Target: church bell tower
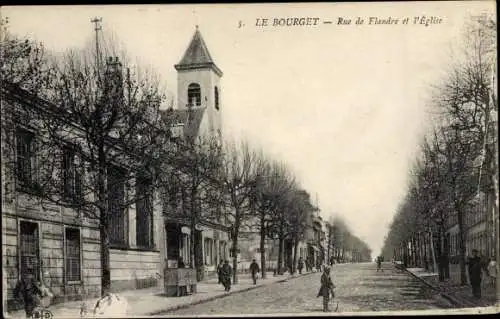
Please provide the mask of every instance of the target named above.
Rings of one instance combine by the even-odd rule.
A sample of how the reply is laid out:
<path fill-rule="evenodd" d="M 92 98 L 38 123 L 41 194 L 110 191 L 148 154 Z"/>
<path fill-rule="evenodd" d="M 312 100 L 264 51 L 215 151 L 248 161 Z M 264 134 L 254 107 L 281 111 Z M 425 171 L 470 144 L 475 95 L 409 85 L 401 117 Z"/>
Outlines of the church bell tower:
<path fill-rule="evenodd" d="M 222 132 L 221 113 L 221 96 L 222 92 L 220 82 L 223 73 L 216 65 L 213 60 L 197 25 L 196 29 L 190 43 L 181 60 L 175 67 L 177 71 L 177 91 L 178 99 L 177 108 L 180 110 L 195 110 L 203 112 L 203 117 L 200 128 L 200 134 L 207 133 L 212 136 L 221 136 Z"/>

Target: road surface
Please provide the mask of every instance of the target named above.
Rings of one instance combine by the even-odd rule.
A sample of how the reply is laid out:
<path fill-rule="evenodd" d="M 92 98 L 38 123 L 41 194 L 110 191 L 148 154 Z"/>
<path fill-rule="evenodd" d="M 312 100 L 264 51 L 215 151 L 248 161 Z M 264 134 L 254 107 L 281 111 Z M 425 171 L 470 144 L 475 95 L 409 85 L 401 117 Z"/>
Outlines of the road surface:
<path fill-rule="evenodd" d="M 376 272 L 376 263 L 364 263 L 362 264 L 338 264 L 333 266 L 331 272 L 332 278 L 336 287 L 335 291 L 336 297 L 331 308 L 335 309 L 338 303 L 338 312 L 418 310 L 441 309 L 448 306 L 435 293 L 416 279 L 395 269 L 392 264 L 384 263 L 384 272 Z M 321 273 L 316 273 L 292 279 L 286 282 L 272 284 L 246 292 L 233 294 L 223 298 L 175 311 L 164 313 L 164 315 L 171 316 L 250 314 L 270 314 L 305 313 L 322 311 L 322 299 L 316 297 L 319 287 Z"/>

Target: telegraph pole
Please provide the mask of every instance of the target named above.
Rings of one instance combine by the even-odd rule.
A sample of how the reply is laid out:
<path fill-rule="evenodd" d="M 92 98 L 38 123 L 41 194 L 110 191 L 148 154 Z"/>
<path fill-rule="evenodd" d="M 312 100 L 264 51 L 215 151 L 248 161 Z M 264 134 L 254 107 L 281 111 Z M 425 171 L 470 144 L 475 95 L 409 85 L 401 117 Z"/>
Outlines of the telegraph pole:
<path fill-rule="evenodd" d="M 102 23 L 102 18 L 93 17 L 95 18 L 91 19 L 91 23 L 94 23 L 95 38 L 96 52 L 96 67 L 98 79 L 99 83 L 100 81 L 100 65 L 101 67 L 100 60 L 100 56 L 99 43 L 98 32 L 102 30 L 101 21 Z"/>

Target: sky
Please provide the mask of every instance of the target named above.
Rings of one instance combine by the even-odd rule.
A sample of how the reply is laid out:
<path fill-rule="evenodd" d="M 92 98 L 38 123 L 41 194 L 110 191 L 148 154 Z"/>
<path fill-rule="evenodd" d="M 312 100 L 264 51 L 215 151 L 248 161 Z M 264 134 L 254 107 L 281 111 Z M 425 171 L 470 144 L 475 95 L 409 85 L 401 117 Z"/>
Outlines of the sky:
<path fill-rule="evenodd" d="M 189 43 L 197 25 L 217 66 L 224 72 L 221 84 L 221 105 L 224 135 L 247 140 L 277 159 L 285 161 L 321 209 L 321 214 L 326 221 L 332 216 L 342 216 L 353 232 L 369 245 L 374 255 L 379 253 L 392 218 L 404 196 L 409 179 L 408 172 L 416 153 L 419 142 L 428 127 L 428 104 L 430 87 L 438 82 L 450 58 L 450 45 L 459 39 L 462 26 L 469 15 L 484 11 L 495 12 L 495 1 L 463 1 L 454 2 L 259 4 L 58 6 L 2 7 L 2 17 L 8 17 L 12 33 L 42 41 L 47 49 L 58 52 L 74 47 L 81 47 L 94 38 L 92 17 L 102 17 L 102 30 L 115 34 L 131 58 L 138 58 L 139 63 L 155 70 L 163 84 L 177 101 L 175 64 L 179 62 Z M 318 25 L 273 26 L 274 18 L 307 18 Z M 369 24 L 369 17 L 397 20 L 397 24 Z M 415 23 L 415 18 L 423 16 L 434 19 L 430 25 Z M 268 19 L 268 26 L 256 26 L 256 20 Z M 340 18 L 351 20 L 351 24 L 338 24 Z M 364 20 L 364 24 L 354 24 L 358 16 Z M 409 24 L 402 24 L 405 17 L 409 17 Z"/>

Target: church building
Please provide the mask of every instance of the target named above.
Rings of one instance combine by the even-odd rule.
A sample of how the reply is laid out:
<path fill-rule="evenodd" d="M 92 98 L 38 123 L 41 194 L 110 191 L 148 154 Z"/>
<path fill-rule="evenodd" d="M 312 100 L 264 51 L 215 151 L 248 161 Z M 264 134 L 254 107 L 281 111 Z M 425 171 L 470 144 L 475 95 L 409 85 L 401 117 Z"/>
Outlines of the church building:
<path fill-rule="evenodd" d="M 180 62 L 174 66 L 177 71 L 177 108 L 165 112 L 174 112 L 167 115 L 173 124 L 172 133 L 174 137 L 181 138 L 186 142 L 199 143 L 203 140 L 216 140 L 221 142 L 222 136 L 221 97 L 221 78 L 223 73 L 215 63 L 197 25 L 194 34 Z M 201 249 L 196 250 L 194 257 L 199 265 L 203 265 L 202 279 L 216 272 L 216 267 L 219 262 L 228 258 L 229 244 L 229 230 L 224 214 L 220 211 L 216 216 L 205 213 L 206 209 L 219 209 L 212 207 L 202 207 L 200 215 L 204 216 L 196 226 L 195 240 Z M 166 258 L 167 267 L 176 267 L 176 262 L 180 256 L 188 268 L 190 265 L 190 236 L 192 236 L 189 221 L 176 218 L 179 214 L 171 204 L 165 210 Z"/>

